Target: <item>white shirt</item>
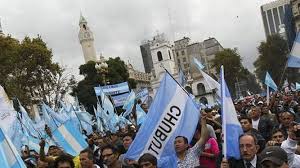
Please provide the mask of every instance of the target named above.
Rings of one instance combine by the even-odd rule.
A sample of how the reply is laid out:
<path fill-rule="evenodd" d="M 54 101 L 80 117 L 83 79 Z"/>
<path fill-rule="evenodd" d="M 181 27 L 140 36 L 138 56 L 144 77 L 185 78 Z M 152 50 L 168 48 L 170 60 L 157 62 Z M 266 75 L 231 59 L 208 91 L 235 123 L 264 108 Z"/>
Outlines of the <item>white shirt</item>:
<path fill-rule="evenodd" d="M 259 117 L 259 119 L 255 121 L 255 120 L 252 119 L 252 127 L 257 130 L 258 130 L 258 126 L 260 119 Z"/>
<path fill-rule="evenodd" d="M 298 142 L 289 138 L 286 139 L 288 140 L 283 141 L 281 147 L 283 149 L 286 151 L 288 158 L 288 163 L 290 168 L 299 168 L 300 162 L 300 155 L 295 154 L 297 148 L 297 144 Z"/>
<path fill-rule="evenodd" d="M 256 168 L 257 159 L 257 155 L 255 155 L 255 157 L 250 161 L 251 165 L 251 168 Z M 244 163 L 244 166 L 247 167 L 246 165 L 246 161 L 244 160 L 243 159 Z"/>

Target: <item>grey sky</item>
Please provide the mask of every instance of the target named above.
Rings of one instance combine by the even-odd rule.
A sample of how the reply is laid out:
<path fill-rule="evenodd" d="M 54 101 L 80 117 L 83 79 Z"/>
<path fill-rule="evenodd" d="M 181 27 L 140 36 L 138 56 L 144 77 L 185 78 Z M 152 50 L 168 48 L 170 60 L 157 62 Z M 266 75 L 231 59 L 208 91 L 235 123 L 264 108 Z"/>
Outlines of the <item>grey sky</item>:
<path fill-rule="evenodd" d="M 190 37 L 193 42 L 202 41 L 209 37 L 214 37 L 226 48 L 238 47 L 240 53 L 243 58 L 244 65 L 248 68 L 253 69 L 252 63 L 257 57 L 257 47 L 261 41 L 265 39 L 260 10 L 260 5 L 272 0 L 84 0 L 0 0 L 0 15 L 4 32 L 20 39 L 27 35 L 34 38 L 39 33 L 47 43 L 49 48 L 53 48 L 54 60 L 77 70 L 78 66 L 84 63 L 83 55 L 81 49 L 78 38 L 78 34 L 79 28 L 78 23 L 81 10 L 87 20 L 89 25 L 95 36 L 95 46 L 98 56 L 102 52 L 105 57 L 114 57 L 119 56 L 125 61 L 129 60 L 138 70 L 143 70 L 143 66 L 139 46 L 142 40 L 151 38 L 157 31 L 164 32 L 168 35 L 170 40 L 182 38 L 184 36 Z"/>

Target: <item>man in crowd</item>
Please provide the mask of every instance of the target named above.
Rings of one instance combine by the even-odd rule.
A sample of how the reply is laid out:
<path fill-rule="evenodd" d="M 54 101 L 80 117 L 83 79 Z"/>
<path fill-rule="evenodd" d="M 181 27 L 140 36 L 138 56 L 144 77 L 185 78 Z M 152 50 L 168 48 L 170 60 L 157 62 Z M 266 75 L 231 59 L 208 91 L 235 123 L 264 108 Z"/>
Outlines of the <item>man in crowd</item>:
<path fill-rule="evenodd" d="M 268 168 L 289 168 L 288 163 L 288 159 L 287 154 L 283 149 L 278 146 L 270 146 L 272 147 L 268 147 L 263 150 L 260 155 L 261 159 L 261 163 L 263 167 Z"/>
<path fill-rule="evenodd" d="M 202 151 L 203 151 L 204 145 L 206 142 L 208 138 L 208 133 L 206 123 L 206 114 L 204 113 L 202 113 L 201 118 L 201 136 L 200 138 L 192 148 L 189 148 L 188 140 L 186 137 L 182 136 L 177 136 L 174 143 L 176 154 L 178 160 L 177 164 L 178 168 L 193 168 L 197 166 L 199 166 L 199 158 Z"/>
<path fill-rule="evenodd" d="M 157 161 L 156 157 L 148 153 L 143 154 L 139 159 L 138 162 L 140 168 L 157 168 Z"/>
<path fill-rule="evenodd" d="M 261 159 L 257 156 L 257 153 L 259 149 L 259 147 L 257 144 L 257 140 L 255 136 L 247 133 L 242 135 L 239 138 L 239 145 L 241 157 L 243 159 L 238 160 L 232 159 L 227 160 L 224 158 L 221 164 L 221 168 L 261 168 L 261 164 L 260 163 Z"/>
<path fill-rule="evenodd" d="M 265 140 L 269 140 L 271 135 L 270 134 L 270 130 L 272 130 L 274 126 L 271 120 L 268 118 L 261 117 L 261 108 L 258 106 L 252 106 L 251 110 L 249 115 L 252 120 L 252 127 L 257 130 L 258 130 Z"/>
<path fill-rule="evenodd" d="M 80 155 L 80 160 L 81 168 L 101 168 L 97 165 L 92 163 L 94 163 L 94 158 L 93 151 L 89 149 L 84 149 L 86 150 L 81 151 L 79 157 Z"/>
<path fill-rule="evenodd" d="M 74 168 L 74 163 L 72 157 L 68 155 L 64 154 L 61 155 L 55 159 L 54 164 L 54 168 Z"/>
<path fill-rule="evenodd" d="M 107 167 L 108 168 L 121 168 L 122 166 L 121 162 L 118 160 L 119 154 L 117 150 L 114 146 L 110 145 L 109 145 L 102 147 L 101 155 L 103 159 L 104 163 Z"/>
<path fill-rule="evenodd" d="M 258 131 L 259 130 L 254 129 L 252 125 L 252 119 L 246 116 L 241 116 L 240 118 L 240 122 L 244 133 L 247 133 L 252 134 L 257 138 L 259 147 L 260 147 L 260 151 L 264 149 L 266 142 L 264 138 L 262 136 Z"/>

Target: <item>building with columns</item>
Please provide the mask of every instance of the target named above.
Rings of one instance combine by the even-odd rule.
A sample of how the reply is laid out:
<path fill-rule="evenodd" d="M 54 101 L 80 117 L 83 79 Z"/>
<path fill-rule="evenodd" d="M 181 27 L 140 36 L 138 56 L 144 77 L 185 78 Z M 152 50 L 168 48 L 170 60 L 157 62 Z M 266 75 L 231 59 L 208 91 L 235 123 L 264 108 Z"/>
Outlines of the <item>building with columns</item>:
<path fill-rule="evenodd" d="M 97 60 L 96 55 L 96 51 L 94 45 L 94 37 L 92 32 L 89 27 L 85 18 L 84 18 L 81 13 L 79 23 L 79 26 L 80 28 L 78 36 L 80 44 L 81 44 L 84 57 L 85 63 L 86 63 L 89 61 L 95 61 Z"/>

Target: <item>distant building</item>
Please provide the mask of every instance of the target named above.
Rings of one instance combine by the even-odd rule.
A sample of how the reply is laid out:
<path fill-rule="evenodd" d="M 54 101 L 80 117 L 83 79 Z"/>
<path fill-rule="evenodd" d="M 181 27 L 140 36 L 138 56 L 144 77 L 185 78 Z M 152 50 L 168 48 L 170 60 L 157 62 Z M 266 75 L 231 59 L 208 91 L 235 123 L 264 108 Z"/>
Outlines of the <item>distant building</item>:
<path fill-rule="evenodd" d="M 280 33 L 287 40 L 289 44 L 289 46 L 290 50 L 292 46 L 294 41 L 295 35 L 294 20 L 292 10 L 291 0 L 278 0 L 265 4 L 261 6 L 261 12 L 265 33 L 266 37 L 273 34 Z M 285 35 L 281 33 L 285 31 Z"/>
<path fill-rule="evenodd" d="M 88 26 L 86 19 L 81 15 L 80 17 L 79 24 L 80 28 L 78 36 L 80 43 L 82 47 L 84 58 L 86 63 L 89 61 L 97 61 L 96 55 L 96 51 L 94 45 L 94 39 L 93 34 L 89 27 Z"/>
<path fill-rule="evenodd" d="M 127 64 L 127 68 L 129 75 L 129 79 L 134 79 L 136 82 L 137 83 L 136 90 L 139 90 L 143 88 L 149 88 L 152 86 L 150 85 L 151 79 L 151 73 L 146 73 L 135 70 L 131 64 L 129 64 L 131 63 Z"/>
<path fill-rule="evenodd" d="M 142 57 L 144 68 L 146 73 L 151 73 L 153 68 L 153 63 L 151 55 L 150 46 L 150 42 L 148 41 L 146 41 L 141 44 L 143 45 L 140 45 L 140 49 L 141 51 Z"/>

